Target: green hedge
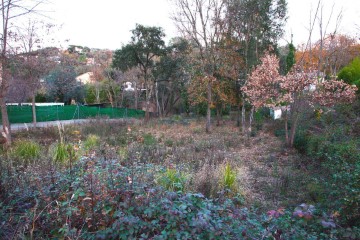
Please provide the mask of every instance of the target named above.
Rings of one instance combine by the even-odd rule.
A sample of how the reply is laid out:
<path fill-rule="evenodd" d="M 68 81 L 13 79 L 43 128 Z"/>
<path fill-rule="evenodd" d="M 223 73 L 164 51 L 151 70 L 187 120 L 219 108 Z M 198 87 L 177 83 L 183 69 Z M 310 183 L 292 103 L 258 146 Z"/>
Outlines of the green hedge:
<path fill-rule="evenodd" d="M 110 118 L 124 118 L 128 117 L 135 118 L 144 117 L 144 111 L 140 110 L 133 109 L 119 108 L 103 108 L 97 107 L 79 106 L 75 106 L 71 105 L 69 106 L 46 106 L 36 107 L 37 121 L 40 122 L 62 120 L 82 119 L 98 117 L 100 116 L 104 117 L 106 116 Z M 32 106 L 8 106 L 8 112 L 10 123 L 32 123 Z"/>

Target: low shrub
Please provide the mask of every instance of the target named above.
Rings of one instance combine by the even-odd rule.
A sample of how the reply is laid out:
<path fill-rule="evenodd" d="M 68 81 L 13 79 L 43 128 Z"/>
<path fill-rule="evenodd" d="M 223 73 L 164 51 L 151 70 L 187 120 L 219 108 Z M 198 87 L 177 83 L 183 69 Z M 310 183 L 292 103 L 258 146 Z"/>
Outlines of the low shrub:
<path fill-rule="evenodd" d="M 182 116 L 180 115 L 173 115 L 171 118 L 171 120 L 175 121 L 179 121 L 183 120 Z"/>
<path fill-rule="evenodd" d="M 171 139 L 166 139 L 164 142 L 165 146 L 172 147 L 175 145 L 174 141 Z"/>
<path fill-rule="evenodd" d="M 306 131 L 299 129 L 301 130 L 298 130 L 295 136 L 294 141 L 294 148 L 298 150 L 299 152 L 304 154 L 307 150 L 309 141 Z"/>
<path fill-rule="evenodd" d="M 126 163 L 126 162 L 128 158 L 128 149 L 124 147 L 120 147 L 118 151 L 119 156 L 120 160 L 120 162 L 125 163 Z"/>
<path fill-rule="evenodd" d="M 270 110 L 267 108 L 262 108 L 260 109 L 254 113 L 254 118 L 255 128 L 257 131 L 262 130 L 263 125 L 265 120 L 270 118 Z"/>
<path fill-rule="evenodd" d="M 326 161 L 323 165 L 330 177 L 326 182 L 323 182 L 323 185 L 328 195 L 327 199 L 322 203 L 329 208 L 337 209 L 342 216 L 343 224 L 350 226 L 360 226 L 360 169 L 359 154 L 356 162 L 351 162 L 343 158 L 338 155 L 328 155 Z"/>
<path fill-rule="evenodd" d="M 143 136 L 143 141 L 144 145 L 149 146 L 153 146 L 157 144 L 157 141 L 155 137 L 149 133 L 145 134 Z"/>

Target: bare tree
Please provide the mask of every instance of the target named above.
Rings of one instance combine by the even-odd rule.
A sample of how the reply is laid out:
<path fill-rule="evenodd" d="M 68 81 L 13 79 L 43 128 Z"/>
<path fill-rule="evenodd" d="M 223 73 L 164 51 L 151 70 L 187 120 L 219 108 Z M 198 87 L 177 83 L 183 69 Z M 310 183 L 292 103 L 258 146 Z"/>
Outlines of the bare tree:
<path fill-rule="evenodd" d="M 320 75 L 320 71 L 322 70 L 323 66 L 324 58 L 323 53 L 324 47 L 324 43 L 327 33 L 330 22 L 332 19 L 334 13 L 334 9 L 335 5 L 332 5 L 331 11 L 325 25 L 324 24 L 324 15 L 323 17 L 324 11 L 324 6 L 322 2 L 322 0 L 319 0 L 318 4 L 320 5 L 321 3 L 320 11 L 320 15 L 317 16 L 317 20 L 319 25 L 319 32 L 320 36 L 319 45 L 318 66 L 317 71 L 317 76 L 319 79 Z M 341 9 L 337 16 L 335 24 L 335 27 L 332 34 L 330 35 L 334 35 L 336 34 L 341 22 L 342 16 L 342 11 Z"/>
<path fill-rule="evenodd" d="M 0 45 L 1 50 L 0 51 L 0 104 L 2 116 L 2 120 L 3 130 L 2 135 L 6 140 L 7 147 L 11 144 L 11 129 L 9 121 L 8 116 L 6 105 L 6 99 L 7 92 L 9 88 L 10 82 L 10 74 L 8 68 L 8 61 L 10 50 L 11 50 L 12 34 L 11 26 L 15 26 L 17 24 L 16 20 L 25 15 L 35 13 L 37 8 L 42 4 L 45 3 L 45 0 L 1 0 L 0 7 L 1 20 Z"/>
<path fill-rule="evenodd" d="M 47 36 L 51 35 L 54 25 L 40 21 L 29 19 L 27 24 L 23 27 L 18 27 L 16 34 L 16 39 L 18 44 L 17 51 L 21 51 L 21 54 L 15 55 L 21 61 L 18 70 L 19 74 L 18 75 L 24 82 L 31 97 L 32 105 L 33 124 L 35 128 L 37 123 L 36 116 L 36 112 L 35 99 L 37 92 L 41 85 L 40 80 L 55 67 L 55 62 L 50 59 L 54 48 L 43 48 L 47 41 Z"/>
<path fill-rule="evenodd" d="M 195 52 L 196 54 L 193 59 L 199 67 L 201 78 L 200 80 L 206 82 L 207 102 L 206 132 L 211 132 L 211 116 L 212 94 L 212 83 L 217 80 L 214 76 L 216 62 L 219 60 L 216 52 L 216 47 L 224 35 L 222 33 L 224 21 L 223 20 L 224 17 L 225 1 L 211 0 L 174 0 L 175 5 L 178 11 L 173 14 L 173 19 L 178 29 L 182 34 L 184 38 L 188 39 L 195 44 Z"/>
<path fill-rule="evenodd" d="M 302 49 L 303 53 L 298 63 L 304 66 L 306 63 L 306 53 L 308 53 L 308 59 L 317 58 L 317 74 L 318 78 L 320 77 L 322 68 L 323 68 L 324 62 L 323 50 L 326 43 L 326 39 L 328 34 L 328 29 L 330 24 L 333 19 L 335 5 L 332 6 L 330 13 L 325 22 L 324 8 L 324 4 L 322 0 L 318 0 L 314 14 L 313 15 L 311 10 L 310 15 L 309 27 L 308 31 L 309 33 L 308 40 L 304 49 Z M 340 26 L 342 18 L 342 8 L 337 15 L 334 28 L 330 36 L 335 36 Z M 319 40 L 314 48 L 318 51 L 314 52 L 312 41 L 314 31 L 316 28 L 316 23 L 318 23 L 319 36 Z M 308 67 L 313 67 L 312 65 Z"/>
<path fill-rule="evenodd" d="M 348 36 L 339 34 L 330 34 L 324 39 L 323 43 L 324 59 L 323 70 L 332 77 L 336 76 L 339 70 L 343 67 L 350 63 L 351 60 L 357 56 L 358 52 L 353 50 L 356 45 L 356 38 Z"/>

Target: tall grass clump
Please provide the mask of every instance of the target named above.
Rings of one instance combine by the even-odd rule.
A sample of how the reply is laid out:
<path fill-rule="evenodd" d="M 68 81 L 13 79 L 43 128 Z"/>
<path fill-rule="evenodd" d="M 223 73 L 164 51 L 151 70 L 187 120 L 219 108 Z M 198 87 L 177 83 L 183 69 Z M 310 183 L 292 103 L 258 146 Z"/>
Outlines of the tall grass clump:
<path fill-rule="evenodd" d="M 196 192 L 200 192 L 205 196 L 209 198 L 214 197 L 216 197 L 218 192 L 220 191 L 220 185 L 219 183 L 221 178 L 221 174 L 220 169 L 215 166 L 211 164 L 207 163 L 202 165 L 198 170 L 194 172 L 191 180 L 189 188 L 193 189 Z"/>
<path fill-rule="evenodd" d="M 236 190 L 236 173 L 233 169 L 229 163 L 228 162 L 225 166 L 223 173 L 223 178 L 221 183 L 223 187 L 225 190 L 229 190 L 233 191 Z"/>
<path fill-rule="evenodd" d="M 11 155 L 13 158 L 21 160 L 24 164 L 28 164 L 30 161 L 40 157 L 41 155 L 41 148 L 39 144 L 33 141 L 27 140 L 23 140 L 15 142 L 11 152 Z"/>
<path fill-rule="evenodd" d="M 59 164 L 63 164 L 70 160 L 70 165 L 72 160 L 75 160 L 76 156 L 75 150 L 73 146 L 65 141 L 66 137 L 65 136 L 65 130 L 63 125 L 59 122 L 58 123 L 58 129 L 60 141 L 54 144 L 50 148 L 50 152 L 53 162 Z"/>
<path fill-rule="evenodd" d="M 96 147 L 100 144 L 100 137 L 96 135 L 92 134 L 90 134 L 90 136 L 89 134 L 84 142 L 84 147 L 87 151 L 88 150 L 92 149 Z"/>
<path fill-rule="evenodd" d="M 59 142 L 53 146 L 52 153 L 52 158 L 55 163 L 65 163 L 69 158 L 69 152 L 68 150 L 70 146 L 61 142 Z"/>

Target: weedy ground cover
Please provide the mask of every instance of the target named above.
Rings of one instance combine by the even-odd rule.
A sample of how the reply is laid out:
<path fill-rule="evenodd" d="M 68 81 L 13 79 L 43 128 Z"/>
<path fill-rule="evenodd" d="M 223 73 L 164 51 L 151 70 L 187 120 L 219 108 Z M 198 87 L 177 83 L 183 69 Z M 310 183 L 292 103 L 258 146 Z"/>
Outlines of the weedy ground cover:
<path fill-rule="evenodd" d="M 231 120 L 216 128 L 209 135 L 202 130 L 202 123 L 196 120 L 161 122 L 154 121 L 145 126 L 138 122 L 107 122 L 100 119 L 92 123 L 37 131 L 19 132 L 14 137 L 16 141 L 30 141 L 40 145 L 40 154 L 28 156 L 31 161 L 18 160 L 6 152 L 2 152 L 0 196 L 0 239 L 28 238 L 33 239 L 64 238 L 69 239 L 187 239 L 197 238 L 204 239 L 336 239 L 346 235 L 348 239 L 355 239 L 360 231 L 356 228 L 338 228 L 340 214 L 334 209 L 320 209 L 313 198 L 318 192 L 311 176 L 312 172 L 304 164 L 303 156 L 284 147 L 280 139 L 271 132 L 259 130 L 254 137 L 242 136 Z M 52 151 L 54 144 L 67 146 L 60 150 Z"/>

